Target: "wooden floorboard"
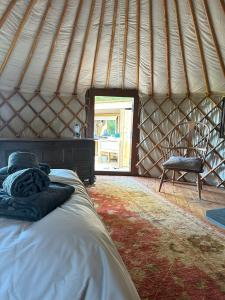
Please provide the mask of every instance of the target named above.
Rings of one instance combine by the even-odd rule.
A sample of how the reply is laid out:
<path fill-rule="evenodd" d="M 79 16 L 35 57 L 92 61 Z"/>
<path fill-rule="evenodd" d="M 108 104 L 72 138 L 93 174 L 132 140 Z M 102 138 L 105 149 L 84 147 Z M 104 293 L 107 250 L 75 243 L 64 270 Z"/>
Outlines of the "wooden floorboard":
<path fill-rule="evenodd" d="M 195 215 L 205 219 L 205 214 L 206 210 L 216 208 L 220 208 L 225 207 L 225 190 L 221 188 L 217 188 L 212 186 L 203 185 L 202 195 L 202 199 L 199 201 L 197 188 L 195 185 L 191 185 L 183 183 L 175 183 L 174 186 L 172 182 L 166 182 L 163 184 L 160 194 L 158 191 L 159 184 L 159 180 L 154 178 L 135 177 L 135 179 L 149 188 L 150 190 L 155 192 L 169 201 L 190 212 Z"/>

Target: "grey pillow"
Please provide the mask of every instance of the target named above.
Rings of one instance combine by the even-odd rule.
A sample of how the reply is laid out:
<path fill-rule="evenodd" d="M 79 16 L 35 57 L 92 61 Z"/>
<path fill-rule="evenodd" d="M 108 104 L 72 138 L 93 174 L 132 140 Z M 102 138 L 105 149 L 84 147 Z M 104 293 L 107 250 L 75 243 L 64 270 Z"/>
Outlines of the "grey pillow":
<path fill-rule="evenodd" d="M 171 156 L 167 161 L 162 164 L 164 168 L 169 169 L 176 169 L 186 171 L 199 173 L 203 172 L 203 163 L 201 158 L 195 157 L 189 157 L 175 156 Z"/>

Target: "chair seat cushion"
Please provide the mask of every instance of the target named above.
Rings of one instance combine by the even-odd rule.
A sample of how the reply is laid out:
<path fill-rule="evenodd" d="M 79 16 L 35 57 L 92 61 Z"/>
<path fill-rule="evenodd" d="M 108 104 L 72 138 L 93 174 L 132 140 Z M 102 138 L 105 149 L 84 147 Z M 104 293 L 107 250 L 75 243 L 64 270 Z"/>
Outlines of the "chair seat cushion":
<path fill-rule="evenodd" d="M 175 169 L 183 171 L 199 173 L 203 172 L 203 163 L 201 158 L 195 157 L 189 157 L 175 156 L 171 156 L 169 159 L 162 164 L 165 169 Z"/>

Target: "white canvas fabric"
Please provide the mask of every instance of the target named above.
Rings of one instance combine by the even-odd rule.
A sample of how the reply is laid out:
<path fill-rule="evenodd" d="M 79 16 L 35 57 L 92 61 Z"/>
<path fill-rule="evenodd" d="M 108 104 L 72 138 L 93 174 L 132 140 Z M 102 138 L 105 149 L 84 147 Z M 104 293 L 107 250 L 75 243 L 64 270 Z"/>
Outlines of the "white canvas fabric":
<path fill-rule="evenodd" d="M 163 1 L 152 0 L 152 29 L 150 29 L 149 0 L 140 0 L 140 63 L 139 67 L 140 77 L 139 83 L 137 83 L 137 14 L 137 0 L 129 0 L 129 7 L 127 41 L 127 48 L 124 47 L 125 15 L 126 1 L 119 1 L 116 22 L 115 35 L 110 76 L 109 87 L 121 87 L 122 81 L 122 72 L 124 53 L 126 53 L 126 60 L 124 88 L 139 88 L 140 94 L 149 94 L 150 89 L 151 49 L 150 37 L 152 33 L 153 47 L 153 60 L 154 94 L 164 95 L 168 92 L 167 79 L 165 12 Z M 91 85 L 98 87 L 105 87 L 107 74 L 113 19 L 114 1 L 106 0 L 99 45 L 97 55 L 96 49 L 102 4 L 102 0 L 96 0 L 91 21 L 78 82 L 78 93 L 80 98 Z M 35 4 L 12 53 L 8 63 L 0 78 L 0 90 L 12 90 L 17 83 L 47 4 L 47 0 L 38 0 Z M 181 30 L 190 91 L 193 95 L 206 92 L 200 53 L 188 0 L 177 0 L 181 26 Z M 34 92 L 37 86 L 53 40 L 64 4 L 62 0 L 54 0 L 51 5 L 40 38 L 21 87 L 24 92 Z M 219 62 L 204 6 L 201 0 L 192 1 L 200 36 L 200 40 L 203 50 L 203 58 L 206 63 L 207 72 L 211 91 L 215 93 L 225 93 L 225 84 L 224 75 Z M 43 82 L 42 89 L 43 94 L 51 94 L 55 92 L 70 39 L 73 23 L 79 1 L 70 0 L 65 15 L 47 71 Z M 176 18 L 174 1 L 167 1 L 169 54 L 171 74 L 171 86 L 173 94 L 185 94 L 186 90 L 179 35 Z M 61 94 L 69 94 L 73 92 L 75 80 L 81 59 L 83 43 L 92 1 L 84 0 L 78 21 L 74 39 L 60 90 Z M 0 64 L 3 62 L 29 2 L 28 0 L 19 0 L 16 4 L 0 31 Z M 213 28 L 223 61 L 225 60 L 225 19 L 220 0 L 207 1 Z M 2 0 L 0 4 L 0 16 L 2 16 L 10 0 Z M 94 58 L 96 56 L 96 66 L 93 70 Z M 92 75 L 94 71 L 94 82 L 92 82 Z"/>

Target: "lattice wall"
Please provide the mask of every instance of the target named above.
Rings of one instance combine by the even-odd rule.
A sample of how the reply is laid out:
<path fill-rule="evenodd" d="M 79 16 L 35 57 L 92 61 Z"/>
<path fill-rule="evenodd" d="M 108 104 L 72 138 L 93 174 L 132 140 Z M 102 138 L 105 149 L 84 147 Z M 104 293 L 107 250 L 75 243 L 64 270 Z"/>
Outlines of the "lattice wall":
<path fill-rule="evenodd" d="M 0 92 L 0 137 L 70 137 L 74 135 L 73 126 L 78 122 L 81 126 L 81 133 L 83 136 L 86 123 L 85 105 L 79 100 L 77 96 L 73 95 L 65 97 L 56 94 L 49 96 L 43 95 L 40 93 L 28 94 L 22 93 L 18 90 L 7 95 Z"/>
<path fill-rule="evenodd" d="M 185 97 L 181 99 L 165 97 L 164 99 L 160 98 L 149 98 L 141 103 L 140 114 L 140 143 L 138 144 L 139 156 L 139 160 L 137 164 L 140 175 L 157 177 L 161 175 L 162 170 L 161 166 L 162 160 L 162 156 L 159 147 L 160 142 L 167 139 L 168 133 L 172 130 L 175 125 L 182 121 L 189 121 L 191 120 L 205 122 L 210 128 L 210 137 L 209 150 L 206 163 L 206 170 L 203 176 L 203 180 L 204 180 L 217 185 L 218 187 L 225 186 L 225 140 L 220 138 L 219 137 L 219 130 L 221 110 L 221 97 L 198 97 Z"/>
<path fill-rule="evenodd" d="M 159 143 L 165 139 L 166 140 L 169 132 L 178 122 L 192 120 L 204 122 L 210 126 L 211 133 L 205 173 L 203 175 L 203 179 L 210 183 L 216 184 L 218 187 L 225 186 L 225 140 L 219 137 L 219 130 L 221 110 L 221 96 L 207 97 L 198 97 L 173 98 L 166 97 L 152 98 L 140 97 L 140 124 L 138 125 L 140 130 L 140 141 L 138 145 L 139 160 L 137 166 L 140 174 L 145 176 L 160 177 L 162 170 L 161 166 L 162 158 L 159 148 Z M 86 126 L 86 105 L 79 100 L 77 96 L 61 96 L 56 94 L 48 96 L 37 93 L 32 94 L 22 93 L 18 90 L 8 94 L 0 92 L 0 137 L 72 137 L 74 133 L 73 128 L 74 124 L 78 122 L 81 126 L 83 137 Z M 184 175 L 184 179 L 189 179 Z"/>

